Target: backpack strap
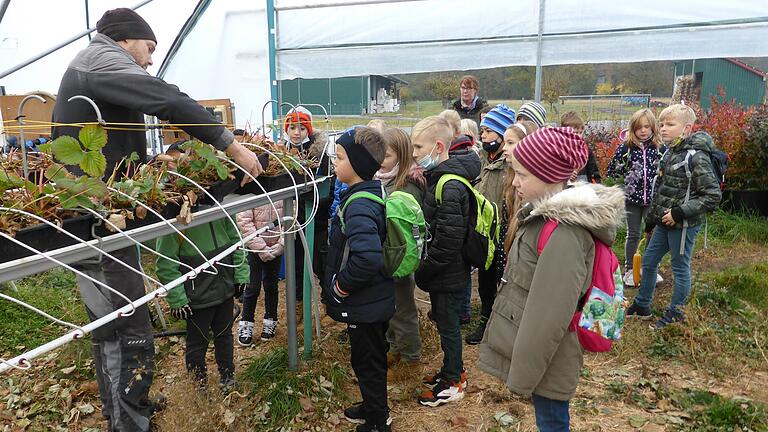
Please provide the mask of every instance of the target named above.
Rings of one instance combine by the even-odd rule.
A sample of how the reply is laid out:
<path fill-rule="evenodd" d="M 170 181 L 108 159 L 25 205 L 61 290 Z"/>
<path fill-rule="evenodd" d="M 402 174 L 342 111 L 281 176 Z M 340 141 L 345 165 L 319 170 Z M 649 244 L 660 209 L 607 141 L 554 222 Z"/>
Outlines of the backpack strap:
<path fill-rule="evenodd" d="M 690 199 L 691 186 L 692 182 L 692 158 L 698 151 L 694 149 L 688 149 L 684 160 L 672 166 L 673 169 L 679 169 L 680 167 L 684 167 L 688 181 L 685 198 L 683 203 L 687 203 Z M 679 255 L 684 255 L 685 249 L 685 241 L 687 233 L 688 224 L 688 220 L 684 219 L 681 225 L 683 225 L 679 250 Z"/>
<path fill-rule="evenodd" d="M 435 197 L 436 201 L 439 206 L 442 200 L 442 195 L 445 183 L 451 180 L 456 180 L 460 182 L 472 190 L 472 186 L 469 181 L 465 178 L 461 176 L 454 174 L 443 174 L 438 181 L 436 188 Z"/>
<path fill-rule="evenodd" d="M 338 211 L 341 227 L 342 234 L 346 235 L 346 227 L 344 219 L 344 211 L 351 202 L 358 198 L 362 198 L 371 200 L 385 206 L 385 202 L 384 199 L 370 192 L 363 191 L 353 193 L 350 197 L 349 196 L 342 207 Z M 345 241 L 341 264 L 339 270 L 344 269 L 348 260 L 350 250 L 348 242 Z M 382 186 L 382 193 L 385 193 Z"/>
<path fill-rule="evenodd" d="M 346 200 L 344 204 L 339 210 L 339 215 L 342 231 L 346 236 L 345 227 L 344 212 L 348 205 L 353 201 L 359 198 L 365 198 L 371 200 L 380 204 L 385 205 L 384 199 L 370 192 L 364 191 L 354 193 Z"/>
<path fill-rule="evenodd" d="M 537 254 L 540 256 L 551 236 L 553 232 L 557 227 L 559 223 L 557 220 L 547 219 L 545 223 L 539 236 L 537 244 Z"/>

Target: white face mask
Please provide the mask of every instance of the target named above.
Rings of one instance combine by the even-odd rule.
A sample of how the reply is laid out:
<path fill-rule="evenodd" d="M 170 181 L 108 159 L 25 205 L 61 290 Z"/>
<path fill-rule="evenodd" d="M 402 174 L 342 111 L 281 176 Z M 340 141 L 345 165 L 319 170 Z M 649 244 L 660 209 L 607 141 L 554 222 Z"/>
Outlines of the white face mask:
<path fill-rule="evenodd" d="M 428 171 L 437 166 L 438 162 L 437 158 L 432 157 L 432 154 L 436 148 L 436 141 L 430 153 L 421 158 L 417 163 L 421 167 Z"/>

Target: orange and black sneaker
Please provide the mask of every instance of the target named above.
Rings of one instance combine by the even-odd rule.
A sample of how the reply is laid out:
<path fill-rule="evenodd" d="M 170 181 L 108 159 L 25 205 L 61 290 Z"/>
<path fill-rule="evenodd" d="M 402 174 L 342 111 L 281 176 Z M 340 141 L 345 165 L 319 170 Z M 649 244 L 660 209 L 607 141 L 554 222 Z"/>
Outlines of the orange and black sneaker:
<path fill-rule="evenodd" d="M 447 403 L 461 400 L 464 396 L 464 388 L 461 383 L 449 382 L 441 378 L 432 389 L 421 394 L 418 398 L 419 404 L 426 406 L 435 407 Z"/>
<path fill-rule="evenodd" d="M 441 372 L 437 373 L 432 375 L 428 375 L 422 378 L 422 383 L 428 386 L 433 387 L 440 381 L 445 379 Z M 467 377 L 466 370 L 463 369 L 460 374 L 460 382 L 463 388 L 467 388 Z"/>

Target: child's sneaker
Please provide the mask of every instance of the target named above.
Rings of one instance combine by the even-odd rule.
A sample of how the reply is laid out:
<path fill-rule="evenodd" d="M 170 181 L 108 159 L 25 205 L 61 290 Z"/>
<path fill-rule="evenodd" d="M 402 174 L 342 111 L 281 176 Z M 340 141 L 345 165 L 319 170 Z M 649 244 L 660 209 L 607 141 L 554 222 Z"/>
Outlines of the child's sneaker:
<path fill-rule="evenodd" d="M 422 378 L 422 383 L 428 386 L 433 387 L 439 382 L 445 380 L 441 372 L 439 372 L 433 375 L 429 375 Z M 467 388 L 467 377 L 466 370 L 462 370 L 460 374 L 460 381 L 463 388 Z"/>
<path fill-rule="evenodd" d="M 267 341 L 275 337 L 276 329 L 278 321 L 269 319 L 263 319 L 263 329 L 260 337 L 262 341 Z"/>
<path fill-rule="evenodd" d="M 465 342 L 470 345 L 475 345 L 480 344 L 483 338 L 487 323 L 488 318 L 481 316 L 480 321 L 477 326 L 475 330 L 465 338 Z"/>
<path fill-rule="evenodd" d="M 367 424 L 362 424 L 357 426 L 354 432 L 391 432 L 391 427 L 389 424 L 377 425 L 371 425 Z"/>
<path fill-rule="evenodd" d="M 439 380 L 437 384 L 432 389 L 421 394 L 418 398 L 419 403 L 425 406 L 436 407 L 443 404 L 463 399 L 464 395 L 464 388 L 461 383 L 449 382 L 445 380 Z"/>
<path fill-rule="evenodd" d="M 635 287 L 634 280 L 633 270 L 629 269 L 631 270 L 627 270 L 623 278 L 623 282 L 625 287 Z"/>
<path fill-rule="evenodd" d="M 353 405 L 349 407 L 344 410 L 344 415 L 347 421 L 357 424 L 365 424 L 366 422 L 362 407 L 362 402 L 358 402 Z M 392 421 L 392 417 L 388 417 L 386 423 L 387 426 L 391 425 Z"/>
<path fill-rule="evenodd" d="M 222 377 L 220 380 L 219 386 L 223 394 L 226 395 L 239 390 L 239 387 L 234 377 L 235 376 L 228 376 L 226 377 Z"/>
<path fill-rule="evenodd" d="M 245 347 L 251 346 L 253 338 L 253 331 L 254 323 L 247 321 L 240 321 L 238 329 L 238 345 Z"/>
<path fill-rule="evenodd" d="M 649 307 L 643 307 L 639 305 L 634 301 L 631 306 L 626 310 L 626 318 L 635 318 L 643 320 L 648 320 L 653 318 L 652 312 Z"/>
<path fill-rule="evenodd" d="M 660 329 L 669 325 L 676 322 L 681 322 L 685 320 L 684 314 L 677 310 L 672 309 L 667 311 L 662 318 L 655 323 L 650 326 L 652 330 Z"/>

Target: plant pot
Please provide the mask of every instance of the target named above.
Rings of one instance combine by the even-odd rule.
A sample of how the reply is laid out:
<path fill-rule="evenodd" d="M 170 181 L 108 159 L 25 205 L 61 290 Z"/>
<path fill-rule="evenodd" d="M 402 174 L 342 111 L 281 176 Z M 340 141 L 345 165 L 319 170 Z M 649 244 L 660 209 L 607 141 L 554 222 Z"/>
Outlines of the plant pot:
<path fill-rule="evenodd" d="M 210 187 L 205 190 L 218 201 L 221 202 L 227 195 L 238 192 L 240 189 L 240 184 L 245 175 L 243 171 L 237 169 L 233 174 L 235 178 L 215 182 Z M 214 203 L 212 199 L 207 195 L 198 190 L 196 192 L 199 197 L 199 203 L 204 204 L 213 205 Z"/>
<path fill-rule="evenodd" d="M 40 251 L 45 252 L 73 245 L 79 242 L 47 224 L 39 224 L 19 230 L 15 235 L 16 239 Z M 78 238 L 86 241 L 92 239 L 91 230 L 94 218 L 90 213 L 62 220 L 62 229 L 74 235 Z M 6 262 L 25 257 L 35 255 L 33 252 L 5 238 L 0 238 L 0 262 Z"/>
<path fill-rule="evenodd" d="M 121 231 L 127 231 L 162 221 L 163 220 L 151 212 L 147 212 L 146 216 L 142 219 L 135 217 L 132 219 L 125 219 L 126 227 Z M 161 210 L 157 212 L 163 217 L 161 218 L 168 220 L 174 220 L 180 212 L 181 206 L 175 202 L 170 202 Z M 95 234 L 100 237 L 105 237 L 111 235 L 116 234 L 116 231 L 111 231 L 106 223 L 99 220 L 97 220 L 94 230 Z"/>
<path fill-rule="evenodd" d="M 735 190 L 727 189 L 723 191 L 722 203 L 722 207 L 729 211 L 751 212 L 768 218 L 768 190 Z"/>
<path fill-rule="evenodd" d="M 303 172 L 290 171 L 273 176 L 262 175 L 257 178 L 258 184 L 252 181 L 239 189 L 237 193 L 247 194 L 249 193 L 257 195 L 272 191 L 303 184 L 309 180 L 309 177 Z"/>

